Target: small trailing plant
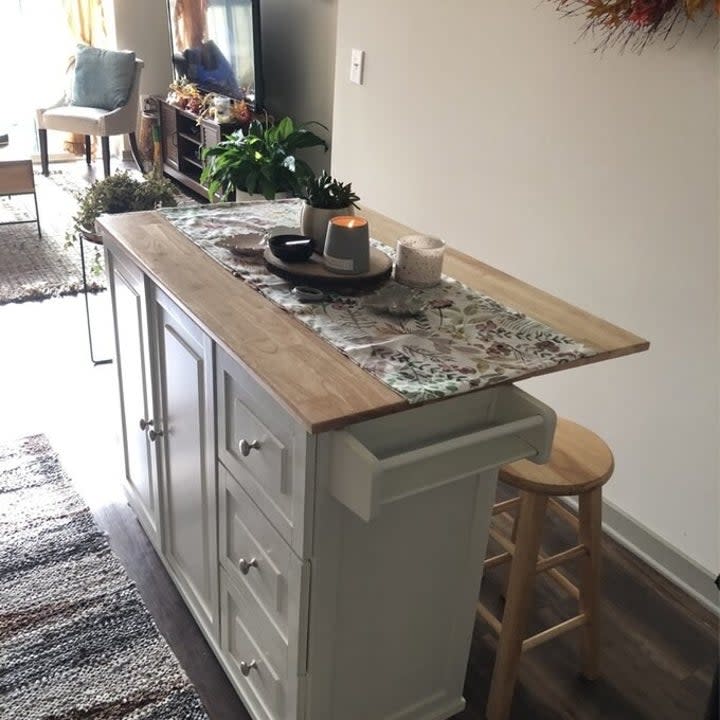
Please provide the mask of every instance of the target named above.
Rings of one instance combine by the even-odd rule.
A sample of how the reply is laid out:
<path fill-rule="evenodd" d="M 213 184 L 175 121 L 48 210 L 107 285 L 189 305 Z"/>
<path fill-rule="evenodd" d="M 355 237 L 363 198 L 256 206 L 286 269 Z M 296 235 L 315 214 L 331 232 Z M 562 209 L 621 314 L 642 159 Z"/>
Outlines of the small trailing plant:
<path fill-rule="evenodd" d="M 94 232 L 94 221 L 102 214 L 115 214 L 125 212 L 149 210 L 162 206 L 173 206 L 177 205 L 174 186 L 165 178 L 155 178 L 150 176 L 143 180 L 134 177 L 123 170 L 93 183 L 89 188 L 76 194 L 79 204 L 77 212 L 73 217 L 73 231 Z"/>
<path fill-rule="evenodd" d="M 357 202 L 361 199 L 353 190 L 351 182 L 344 184 L 323 171 L 320 175 L 309 179 L 304 187 L 303 196 L 307 203 L 313 207 L 323 209 L 340 209 L 352 206 L 358 208 Z"/>
<path fill-rule="evenodd" d="M 102 214 L 114 214 L 134 211 L 151 210 L 161 206 L 173 206 L 177 204 L 175 189 L 171 182 L 165 179 L 149 176 L 144 179 L 137 178 L 124 171 L 97 181 L 84 190 L 77 193 L 78 207 L 72 219 L 72 226 L 67 235 L 68 244 L 74 242 L 80 233 L 91 240 L 94 235 L 95 220 Z M 100 253 L 98 249 L 91 268 L 95 275 L 101 270 Z"/>
<path fill-rule="evenodd" d="M 315 176 L 308 164 L 296 155 L 298 151 L 313 147 L 329 148 L 326 141 L 309 129 L 309 125 L 318 125 L 326 130 L 325 126 L 314 122 L 296 126 L 291 118 L 285 117 L 276 124 L 256 119 L 251 121 L 246 132 L 239 130 L 232 133 L 215 145 L 205 149 L 203 154 L 204 166 L 200 182 L 207 187 L 209 199 L 213 200 L 218 195 L 223 199 L 229 199 L 237 189 L 253 194 L 259 194 L 269 200 L 274 199 L 277 193 L 286 192 L 294 196 L 300 196 L 309 179 Z"/>

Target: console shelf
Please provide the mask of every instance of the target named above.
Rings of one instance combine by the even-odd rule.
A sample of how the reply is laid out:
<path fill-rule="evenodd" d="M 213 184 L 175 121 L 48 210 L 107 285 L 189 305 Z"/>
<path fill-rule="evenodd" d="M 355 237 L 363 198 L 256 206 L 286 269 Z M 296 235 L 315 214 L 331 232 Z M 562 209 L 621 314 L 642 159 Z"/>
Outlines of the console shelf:
<path fill-rule="evenodd" d="M 165 101 L 160 98 L 160 125 L 163 172 L 197 193 L 207 197 L 207 188 L 200 183 L 200 177 L 203 167 L 201 153 L 204 148 L 213 146 L 223 138 L 241 127 L 238 123 L 219 123 L 207 118 L 200 119 L 195 115 Z"/>

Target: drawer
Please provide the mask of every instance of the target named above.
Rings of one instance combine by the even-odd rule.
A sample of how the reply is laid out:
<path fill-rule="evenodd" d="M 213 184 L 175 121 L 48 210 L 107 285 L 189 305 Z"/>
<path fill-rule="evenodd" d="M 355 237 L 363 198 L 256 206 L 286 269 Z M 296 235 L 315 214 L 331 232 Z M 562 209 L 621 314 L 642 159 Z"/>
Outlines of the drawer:
<path fill-rule="evenodd" d="M 230 578 L 225 570 L 220 568 L 221 619 L 221 651 L 231 678 L 243 698 L 254 712 L 255 718 L 265 720 L 291 720 L 297 716 L 299 690 L 303 681 L 304 667 L 298 667 L 297 636 L 284 640 L 246 585 L 237 585 Z"/>
<path fill-rule="evenodd" d="M 289 618 L 297 618 L 300 604 L 306 604 L 306 585 L 303 581 L 303 565 L 277 531 L 262 514 L 248 495 L 220 463 L 219 470 L 219 558 L 228 575 L 238 584 L 249 590 L 271 620 L 286 642 L 291 626 Z"/>
<path fill-rule="evenodd" d="M 219 458 L 295 552 L 303 557 L 310 554 L 309 539 L 304 537 L 304 527 L 312 527 L 308 523 L 312 512 L 314 445 L 309 442 L 307 434 L 252 377 L 247 370 L 218 348 L 217 354 L 218 442 Z"/>
<path fill-rule="evenodd" d="M 431 404 L 402 413 L 360 423 L 332 434 L 330 442 L 330 492 L 339 501 L 368 523 L 381 511 L 382 506 L 437 487 L 446 483 L 523 458 L 542 463 L 548 460 L 557 417 L 552 409 L 526 393 L 512 386 L 502 386 Z"/>

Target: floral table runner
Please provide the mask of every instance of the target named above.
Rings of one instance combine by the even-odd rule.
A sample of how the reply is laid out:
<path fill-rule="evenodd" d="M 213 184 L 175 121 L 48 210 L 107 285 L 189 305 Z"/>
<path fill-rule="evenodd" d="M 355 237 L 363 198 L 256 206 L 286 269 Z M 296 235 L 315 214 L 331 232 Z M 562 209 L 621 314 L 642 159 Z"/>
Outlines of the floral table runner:
<path fill-rule="evenodd" d="M 350 295 L 326 290 L 326 300 L 318 303 L 302 303 L 290 292 L 293 284 L 268 272 L 262 261 L 239 257 L 218 243 L 239 238 L 258 238 L 271 228 L 278 226 L 298 227 L 300 201 L 288 200 L 271 202 L 230 203 L 159 209 L 166 219 L 215 260 L 303 323 L 361 367 L 412 403 L 445 397 L 504 382 L 566 362 L 594 355 L 597 351 L 446 276 L 438 287 L 414 292 L 427 304 L 424 312 L 412 317 L 395 317 L 365 307 L 367 293 Z M 392 248 L 373 240 L 374 245 L 393 257 Z"/>

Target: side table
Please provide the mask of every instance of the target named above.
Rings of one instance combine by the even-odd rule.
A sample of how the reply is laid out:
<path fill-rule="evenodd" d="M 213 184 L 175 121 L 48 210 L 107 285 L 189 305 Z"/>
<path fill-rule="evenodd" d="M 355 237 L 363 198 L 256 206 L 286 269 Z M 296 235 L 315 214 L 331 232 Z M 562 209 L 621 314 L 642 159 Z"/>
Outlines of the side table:
<path fill-rule="evenodd" d="M 1 222 L 0 225 L 28 223 L 37 223 L 38 237 L 42 238 L 42 234 L 40 224 L 36 190 L 34 181 L 32 160 L 22 159 L 3 160 L 0 154 L 0 194 L 9 196 L 18 195 L 32 194 L 34 199 L 36 215 L 36 219 Z"/>

